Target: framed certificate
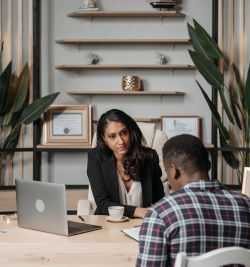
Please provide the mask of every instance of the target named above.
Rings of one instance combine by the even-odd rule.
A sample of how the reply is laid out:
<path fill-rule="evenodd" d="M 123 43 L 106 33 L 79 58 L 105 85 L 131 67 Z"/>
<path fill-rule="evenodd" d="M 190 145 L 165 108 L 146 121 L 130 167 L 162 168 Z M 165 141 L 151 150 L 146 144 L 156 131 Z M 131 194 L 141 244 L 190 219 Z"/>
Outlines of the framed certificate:
<path fill-rule="evenodd" d="M 44 115 L 43 130 L 42 144 L 50 146 L 69 146 L 90 147 L 91 145 L 92 130 L 91 120 L 92 122 L 91 113 L 91 105 L 51 105 Z"/>
<path fill-rule="evenodd" d="M 161 119 L 161 128 L 166 134 L 168 138 L 170 138 L 177 135 L 184 134 L 188 134 L 196 136 L 200 138 L 201 138 L 201 120 L 199 116 L 162 116 Z"/>

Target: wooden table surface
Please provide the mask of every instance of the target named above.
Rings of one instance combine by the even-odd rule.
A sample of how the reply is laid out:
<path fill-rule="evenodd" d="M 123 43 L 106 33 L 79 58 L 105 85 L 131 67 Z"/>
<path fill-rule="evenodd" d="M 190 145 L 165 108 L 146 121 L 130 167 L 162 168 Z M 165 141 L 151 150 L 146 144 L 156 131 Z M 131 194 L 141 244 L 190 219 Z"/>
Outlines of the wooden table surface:
<path fill-rule="evenodd" d="M 141 223 L 141 219 L 131 219 L 128 221 L 117 223 L 107 222 L 104 216 L 89 215 L 91 216 L 84 216 L 86 223 L 102 225 L 103 229 L 78 235 L 67 237 L 41 232 L 27 229 L 19 228 L 16 220 L 11 220 L 8 225 L 1 215 L 0 218 L 0 229 L 6 229 L 10 232 L 6 234 L 0 234 L 0 266 L 9 267 L 30 267 L 51 266 L 55 267 L 60 266 L 87 266 L 94 267 L 101 266 L 103 267 L 108 266 L 125 267 L 134 266 L 138 252 L 138 242 L 122 233 L 121 229 L 132 227 Z M 69 216 L 70 220 L 81 221 L 75 216 Z"/>

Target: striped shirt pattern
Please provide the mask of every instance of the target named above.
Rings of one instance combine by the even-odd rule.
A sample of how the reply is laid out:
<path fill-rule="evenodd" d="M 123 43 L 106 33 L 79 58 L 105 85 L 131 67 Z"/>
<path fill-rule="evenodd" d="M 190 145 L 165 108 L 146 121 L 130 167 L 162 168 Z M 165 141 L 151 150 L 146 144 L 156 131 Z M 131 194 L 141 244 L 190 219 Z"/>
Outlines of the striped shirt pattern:
<path fill-rule="evenodd" d="M 175 259 L 178 252 L 187 252 L 187 256 L 195 256 L 221 247 L 238 246 L 250 249 L 250 200 L 248 197 L 236 192 L 230 191 L 216 181 L 208 181 L 200 180 L 200 181 L 187 184 L 184 188 L 165 197 L 159 201 L 149 209 L 143 221 L 140 233 L 139 254 L 137 260 L 136 266 L 148 266 L 153 267 L 170 266 L 174 266 Z"/>

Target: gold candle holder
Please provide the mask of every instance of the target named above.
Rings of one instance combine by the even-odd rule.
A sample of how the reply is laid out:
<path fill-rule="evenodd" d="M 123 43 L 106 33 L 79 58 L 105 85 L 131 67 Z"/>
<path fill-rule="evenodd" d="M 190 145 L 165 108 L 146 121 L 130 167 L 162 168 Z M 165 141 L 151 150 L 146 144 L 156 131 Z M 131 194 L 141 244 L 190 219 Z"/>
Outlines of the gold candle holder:
<path fill-rule="evenodd" d="M 141 89 L 141 82 L 138 76 L 123 76 L 122 79 L 122 90 L 127 91 L 140 91 Z"/>

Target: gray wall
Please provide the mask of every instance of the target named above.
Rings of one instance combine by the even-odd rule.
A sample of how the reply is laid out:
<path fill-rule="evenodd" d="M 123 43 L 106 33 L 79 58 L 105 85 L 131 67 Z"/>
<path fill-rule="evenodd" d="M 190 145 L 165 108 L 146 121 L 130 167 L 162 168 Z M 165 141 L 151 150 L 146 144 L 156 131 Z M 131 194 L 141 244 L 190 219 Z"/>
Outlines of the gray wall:
<path fill-rule="evenodd" d="M 159 39 L 188 38 L 186 23 L 194 18 L 211 33 L 212 21 L 212 1 L 188 0 L 182 1 L 181 12 L 187 14 L 185 18 L 99 18 L 87 19 L 67 17 L 67 14 L 77 10 L 81 4 L 81 0 L 42 0 L 42 62 L 41 67 L 42 71 L 41 80 L 42 95 L 57 91 L 61 92 L 56 103 L 78 103 L 93 104 L 93 118 L 99 118 L 101 114 L 111 108 L 118 108 L 123 110 L 133 117 L 148 118 L 153 118 L 165 115 L 199 115 L 202 119 L 203 142 L 211 144 L 211 137 L 210 133 L 211 123 L 210 113 L 204 100 L 195 82 L 197 78 L 210 94 L 210 89 L 196 71 L 184 70 L 169 71 L 157 70 L 139 70 L 127 71 L 121 70 L 89 71 L 64 71 L 55 69 L 55 65 L 62 64 L 84 64 L 86 53 L 93 52 L 101 56 L 101 64 L 156 64 L 156 50 L 164 53 L 168 56 L 170 64 L 192 64 L 187 51 L 191 47 L 187 45 L 167 45 L 157 46 L 153 45 L 117 46 L 113 45 L 99 46 L 84 46 L 56 44 L 54 40 L 72 38 L 130 38 L 141 39 L 146 38 Z M 67 184 L 87 184 L 86 166 L 87 160 L 86 153 L 78 153 L 69 152 L 65 153 L 43 153 L 42 170 L 42 179 Z M 138 75 L 143 81 L 146 91 L 169 90 L 185 91 L 185 96 L 163 97 L 158 96 L 148 97 L 144 96 L 136 97 L 121 96 L 109 97 L 98 96 L 94 97 L 71 97 L 65 93 L 71 90 L 113 90 L 117 91 L 121 90 L 121 79 L 122 75 Z M 147 0 L 100 0 L 97 5 L 104 10 L 153 10 Z"/>

